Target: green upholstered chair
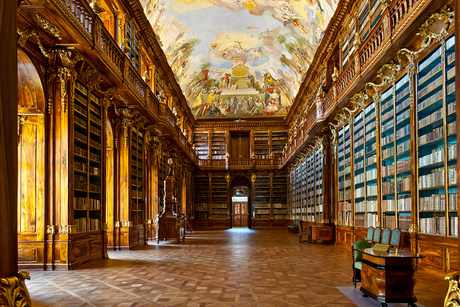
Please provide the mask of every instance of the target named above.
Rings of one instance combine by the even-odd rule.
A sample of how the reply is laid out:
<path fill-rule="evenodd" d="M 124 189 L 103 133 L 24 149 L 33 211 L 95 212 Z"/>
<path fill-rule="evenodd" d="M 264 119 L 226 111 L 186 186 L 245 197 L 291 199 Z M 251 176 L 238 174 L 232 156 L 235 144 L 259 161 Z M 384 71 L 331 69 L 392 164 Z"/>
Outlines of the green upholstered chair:
<path fill-rule="evenodd" d="M 390 244 L 390 242 L 391 230 L 389 228 L 385 228 L 383 231 L 381 239 L 381 242 L 379 243 L 386 244 Z"/>
<path fill-rule="evenodd" d="M 380 243 L 381 237 L 381 229 L 379 228 L 375 228 L 373 237 L 372 242 L 372 244 L 379 243 Z"/>
<path fill-rule="evenodd" d="M 360 249 L 371 248 L 372 244 L 363 239 L 361 239 L 351 244 L 353 245 L 352 246 L 352 250 L 353 264 L 352 270 L 353 268 L 353 276 L 352 280 L 355 288 L 356 288 L 356 282 L 361 281 L 361 277 L 362 263 L 361 261 L 363 257 L 363 253 L 356 250 L 356 249 Z"/>
<path fill-rule="evenodd" d="M 398 248 L 400 247 L 401 237 L 401 231 L 397 228 L 392 231 L 390 242 L 389 241 L 390 246 L 395 247 L 393 248 Z"/>
<path fill-rule="evenodd" d="M 372 241 L 374 233 L 374 227 L 370 226 L 368 229 L 367 233 L 366 240 L 367 241 L 370 243 L 372 243 Z"/>
<path fill-rule="evenodd" d="M 312 242 L 312 228 L 311 226 L 307 226 L 306 229 L 306 231 L 300 231 L 299 234 L 299 243 L 306 242 Z"/>

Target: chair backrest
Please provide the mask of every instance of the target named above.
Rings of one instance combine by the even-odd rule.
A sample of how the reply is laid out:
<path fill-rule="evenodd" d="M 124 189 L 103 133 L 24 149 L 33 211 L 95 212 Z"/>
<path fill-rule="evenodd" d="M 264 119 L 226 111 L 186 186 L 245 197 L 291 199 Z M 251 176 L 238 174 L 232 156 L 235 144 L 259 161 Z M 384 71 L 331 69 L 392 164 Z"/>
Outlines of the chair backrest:
<path fill-rule="evenodd" d="M 366 241 L 371 242 L 372 242 L 374 233 L 374 227 L 370 226 L 368 229 L 366 239 Z"/>
<path fill-rule="evenodd" d="M 362 260 L 363 254 L 364 253 L 354 250 L 358 248 L 361 249 L 362 249 L 371 247 L 371 243 L 370 243 L 363 239 L 361 239 L 353 243 L 353 247 L 354 259 L 355 262 L 360 261 Z"/>
<path fill-rule="evenodd" d="M 383 231 L 381 241 L 380 243 L 385 244 L 390 244 L 390 242 L 391 230 L 389 228 L 385 228 Z"/>
<path fill-rule="evenodd" d="M 397 228 L 392 231 L 390 242 L 389 244 L 394 247 L 397 248 L 401 247 L 400 246 L 401 238 L 401 231 Z"/>
<path fill-rule="evenodd" d="M 373 243 L 380 243 L 380 239 L 381 229 L 379 228 L 375 228 L 373 237 L 372 242 Z"/>

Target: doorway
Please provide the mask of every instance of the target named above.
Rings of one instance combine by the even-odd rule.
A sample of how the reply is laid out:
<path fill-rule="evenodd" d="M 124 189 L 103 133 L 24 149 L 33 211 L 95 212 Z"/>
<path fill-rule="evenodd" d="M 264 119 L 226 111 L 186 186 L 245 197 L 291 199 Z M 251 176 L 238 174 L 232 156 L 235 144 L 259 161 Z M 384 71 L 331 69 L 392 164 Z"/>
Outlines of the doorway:
<path fill-rule="evenodd" d="M 250 225 L 250 216 L 251 200 L 250 191 L 251 191 L 250 184 L 250 180 L 246 176 L 240 175 L 232 179 L 231 190 L 231 203 L 232 227 L 241 227 L 248 228 Z"/>
<path fill-rule="evenodd" d="M 248 227 L 248 187 L 242 186 L 233 187 L 232 199 L 233 224 L 232 222 L 233 227 Z"/>

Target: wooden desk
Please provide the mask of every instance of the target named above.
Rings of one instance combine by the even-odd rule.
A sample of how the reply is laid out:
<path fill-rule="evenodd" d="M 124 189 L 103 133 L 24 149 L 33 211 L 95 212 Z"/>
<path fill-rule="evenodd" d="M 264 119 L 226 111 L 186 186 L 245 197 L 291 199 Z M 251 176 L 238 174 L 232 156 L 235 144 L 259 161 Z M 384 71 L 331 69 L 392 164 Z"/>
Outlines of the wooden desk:
<path fill-rule="evenodd" d="M 312 240 L 313 242 L 320 241 L 333 241 L 333 227 L 324 225 L 322 226 L 312 226 Z"/>
<path fill-rule="evenodd" d="M 414 262 L 415 258 L 422 258 L 426 256 L 415 254 L 408 251 L 391 249 L 388 253 L 380 254 L 373 253 L 372 248 L 367 248 L 359 251 L 363 252 L 362 266 L 363 268 L 361 273 L 362 279 L 362 286 L 360 290 L 364 296 L 369 296 L 381 303 L 380 307 L 386 307 L 388 303 L 408 303 L 408 307 L 415 306 L 416 298 L 414 294 L 414 290 L 415 280 L 414 275 L 415 271 Z"/>

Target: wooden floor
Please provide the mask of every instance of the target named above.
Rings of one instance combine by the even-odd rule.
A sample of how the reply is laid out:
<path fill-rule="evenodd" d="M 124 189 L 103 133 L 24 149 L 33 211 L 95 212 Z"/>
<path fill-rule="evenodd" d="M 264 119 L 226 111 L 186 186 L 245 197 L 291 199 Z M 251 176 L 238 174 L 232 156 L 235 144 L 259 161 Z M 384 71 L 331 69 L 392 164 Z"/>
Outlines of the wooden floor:
<path fill-rule="evenodd" d="M 171 242 L 161 242 L 159 246 L 154 242 L 137 250 L 109 252 L 110 259 L 73 271 L 30 271 L 32 279 L 27 283 L 34 307 L 46 306 L 218 306 L 357 306 L 338 290 L 337 286 L 351 287 L 351 251 L 332 245 L 298 243 L 298 235 L 289 234 L 286 229 L 235 229 L 227 230 L 197 231 L 187 235 L 186 241 L 178 244 Z M 417 273 L 416 294 L 419 302 L 427 307 L 442 306 L 447 289 L 447 281 L 421 273 Z"/>

